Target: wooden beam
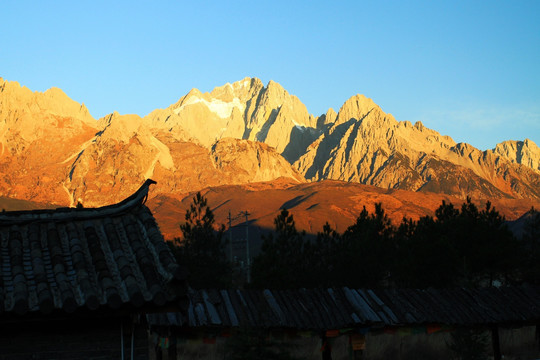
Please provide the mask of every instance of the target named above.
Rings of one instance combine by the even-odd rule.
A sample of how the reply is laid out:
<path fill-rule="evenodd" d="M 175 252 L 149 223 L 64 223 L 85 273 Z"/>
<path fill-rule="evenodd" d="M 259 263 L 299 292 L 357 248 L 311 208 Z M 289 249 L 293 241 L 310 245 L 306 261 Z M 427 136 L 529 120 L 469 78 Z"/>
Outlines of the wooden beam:
<path fill-rule="evenodd" d="M 540 352 L 540 324 L 536 324 L 535 331 L 535 336 L 538 343 L 538 349 Z"/>
<path fill-rule="evenodd" d="M 492 343 L 494 360 L 501 360 L 502 358 L 500 347 L 500 341 L 498 327 L 499 326 L 495 325 L 491 327 L 492 339 Z"/>

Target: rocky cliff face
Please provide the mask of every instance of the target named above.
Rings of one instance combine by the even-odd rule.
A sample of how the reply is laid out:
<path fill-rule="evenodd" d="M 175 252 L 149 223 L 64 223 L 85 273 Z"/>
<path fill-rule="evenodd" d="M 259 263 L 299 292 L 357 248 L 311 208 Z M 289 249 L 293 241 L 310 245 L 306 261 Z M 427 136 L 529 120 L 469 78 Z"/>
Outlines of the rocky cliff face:
<path fill-rule="evenodd" d="M 499 144 L 497 144 L 493 152 L 502 156 L 514 163 L 524 165 L 540 172 L 540 149 L 533 141 L 526 139 L 523 141 L 505 141 Z"/>
<path fill-rule="evenodd" d="M 301 101 L 271 80 L 265 87 L 259 79 L 246 79 L 219 87 L 206 94 L 194 89 L 168 108 L 156 110 L 145 117 L 113 113 L 97 121 L 92 118 L 85 107 L 71 100 L 59 88 L 38 93 L 11 82 L 0 80 L 0 177 L 0 195 L 72 206 L 79 202 L 86 206 L 97 206 L 120 200 L 135 191 L 145 179 L 150 177 L 159 182 L 155 194 L 179 195 L 210 186 L 241 184 L 287 178 L 294 182 L 315 181 L 329 179 L 373 185 L 383 188 L 442 193 L 462 198 L 469 196 L 476 198 L 519 198 L 540 199 L 540 150 L 531 140 L 501 143 L 493 150 L 483 152 L 467 144 L 457 144 L 450 138 L 424 127 L 421 123 L 399 122 L 368 98 L 358 95 L 348 99 L 337 113 L 332 109 L 318 117 L 311 116 Z"/>
<path fill-rule="evenodd" d="M 43 93 L 33 92 L 17 83 L 5 81 L 0 78 L 0 174 L 0 194 L 16 198 L 39 201 L 54 199 L 56 203 L 67 204 L 69 196 L 63 184 L 63 180 L 67 175 L 70 155 L 77 153 L 82 145 L 91 139 L 97 130 L 97 126 L 85 106 L 72 101 L 59 89 L 50 89 Z"/>
<path fill-rule="evenodd" d="M 540 176 L 533 168 L 512 163 L 509 158 L 493 151 L 481 151 L 467 144 L 457 144 L 451 139 L 425 127 L 419 122 L 413 125 L 409 121 L 398 122 L 390 115 L 385 113 L 370 99 L 360 96 L 355 96 L 345 102 L 333 122 L 326 121 L 326 129 L 308 148 L 306 152 L 293 164 L 309 180 L 316 181 L 324 179 L 331 179 L 358 182 L 379 187 L 442 193 L 461 197 L 472 196 L 478 198 L 540 198 Z M 325 118 L 333 118 L 334 114 L 327 114 Z"/>
<path fill-rule="evenodd" d="M 274 148 L 288 160 L 298 158 L 308 144 L 312 142 L 317 135 L 316 128 L 317 119 L 309 114 L 306 108 L 297 97 L 291 95 L 278 84 L 272 81 L 265 87 L 259 79 L 246 78 L 240 81 L 215 88 L 212 92 L 203 94 L 195 88 L 177 102 L 166 109 L 153 111 L 147 117 L 154 127 L 167 130 L 173 134 L 177 133 L 180 129 L 191 139 L 206 147 L 211 147 L 217 140 L 228 137 L 265 143 Z"/>
<path fill-rule="evenodd" d="M 293 179 L 299 182 L 304 182 L 303 176 L 294 169 L 290 165 L 286 160 L 277 153 L 275 149 L 263 143 L 229 138 L 225 138 L 216 142 L 211 149 L 211 154 L 214 166 L 220 171 L 235 175 L 228 183 L 233 184 L 240 184 L 252 182 L 258 182 L 285 177 Z"/>

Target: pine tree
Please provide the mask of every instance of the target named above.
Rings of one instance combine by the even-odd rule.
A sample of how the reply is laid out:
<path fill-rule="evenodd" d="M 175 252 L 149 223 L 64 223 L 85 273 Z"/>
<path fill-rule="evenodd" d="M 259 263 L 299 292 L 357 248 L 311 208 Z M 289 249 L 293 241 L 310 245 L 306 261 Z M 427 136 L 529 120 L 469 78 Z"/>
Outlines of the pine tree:
<path fill-rule="evenodd" d="M 305 252 L 306 248 L 305 232 L 299 232 L 296 228 L 293 215 L 289 213 L 287 209 L 282 209 L 281 213 L 274 219 L 275 232 L 263 238 L 263 243 L 261 247 L 261 252 L 254 260 L 252 268 L 253 287 L 266 287 L 274 289 L 287 288 L 292 289 L 306 286 L 308 276 Z"/>
<path fill-rule="evenodd" d="M 177 256 L 179 262 L 184 263 L 190 273 L 189 282 L 190 286 L 197 288 L 219 288 L 228 286 L 230 279 L 230 265 L 227 261 L 225 255 L 225 244 L 223 240 L 224 225 L 221 225 L 217 230 L 214 215 L 207 203 L 207 199 L 198 192 L 193 199 L 193 201 L 185 215 L 185 222 L 179 226 L 182 233 L 182 238 L 175 239 L 175 246 L 174 251 Z"/>
<path fill-rule="evenodd" d="M 524 226 L 524 230 L 522 238 L 522 259 L 521 266 L 522 280 L 528 283 L 540 284 L 540 212 L 531 207 L 531 210 L 526 214 L 527 218 Z"/>
<path fill-rule="evenodd" d="M 393 243 L 393 237 L 394 229 L 389 218 L 382 207 L 382 203 L 376 203 L 375 211 L 372 215 L 364 207 L 353 225 L 347 228 L 336 244 L 335 266 L 336 270 L 333 276 L 337 285 L 357 287 L 377 287 L 383 285 L 389 277 L 395 250 Z"/>

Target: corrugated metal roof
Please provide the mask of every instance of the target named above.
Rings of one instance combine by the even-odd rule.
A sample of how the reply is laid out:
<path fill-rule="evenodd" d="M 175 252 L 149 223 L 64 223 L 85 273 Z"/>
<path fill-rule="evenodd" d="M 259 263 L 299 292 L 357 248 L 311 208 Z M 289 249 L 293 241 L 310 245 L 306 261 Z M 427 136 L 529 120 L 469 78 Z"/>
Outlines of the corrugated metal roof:
<path fill-rule="evenodd" d="M 144 204 L 152 180 L 148 180 L 137 192 L 120 203 L 100 208 L 67 209 L 7 212 L 0 213 L 0 316 L 7 314 L 24 314 L 28 312 L 40 312 L 45 314 L 58 310 L 70 313 L 82 308 L 94 310 L 103 306 L 114 309 L 127 305 L 135 307 L 146 305 L 162 305 L 186 291 L 185 274 L 176 263 L 162 236 L 150 211 Z"/>
<path fill-rule="evenodd" d="M 293 328 L 301 330 L 319 330 L 366 326 L 408 326 L 434 324 L 441 324 L 457 326 L 472 326 L 498 324 L 521 324 L 540 322 L 540 287 L 536 286 L 471 289 L 387 289 L 373 290 L 341 288 L 335 289 L 267 290 L 223 290 L 215 291 L 216 296 L 211 300 L 211 306 L 204 294 L 206 290 L 190 290 L 189 296 L 191 311 L 184 315 L 150 314 L 148 318 L 151 325 L 163 326 L 196 327 L 214 326 L 229 327 L 245 326 L 271 328 Z"/>

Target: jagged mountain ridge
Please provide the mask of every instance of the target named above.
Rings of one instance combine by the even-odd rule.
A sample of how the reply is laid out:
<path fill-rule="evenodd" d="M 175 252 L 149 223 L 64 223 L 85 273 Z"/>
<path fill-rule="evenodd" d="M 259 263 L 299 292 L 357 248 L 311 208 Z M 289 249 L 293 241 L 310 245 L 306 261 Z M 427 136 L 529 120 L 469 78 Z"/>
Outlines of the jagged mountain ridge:
<path fill-rule="evenodd" d="M 135 191 L 145 179 L 151 177 L 159 182 L 155 194 L 163 193 L 175 195 L 197 190 L 205 187 L 273 180 L 286 177 L 302 182 L 304 178 L 272 148 L 263 143 L 227 138 L 221 139 L 210 148 L 204 147 L 179 127 L 172 132 L 151 125 L 148 119 L 133 115 L 111 114 L 97 121 L 92 118 L 84 106 L 76 103 L 59 90 L 49 90 L 43 93 L 33 92 L 14 82 L 0 80 L 0 171 L 3 175 L 0 179 L 0 195 L 71 207 L 80 202 L 86 206 L 100 206 L 121 200 Z"/>
<path fill-rule="evenodd" d="M 259 79 L 246 79 L 219 87 L 206 94 L 195 89 L 167 108 L 156 110 L 144 117 L 114 113 L 95 122 L 85 107 L 71 100 L 60 89 L 52 89 L 43 93 L 33 92 L 13 82 L 0 80 L 0 143 L 2 147 L 0 194 L 18 198 L 69 205 L 79 201 L 88 206 L 97 206 L 121 199 L 136 189 L 145 178 L 151 177 L 158 181 L 157 194 L 184 194 L 204 187 L 274 180 L 283 177 L 291 178 L 298 182 L 331 179 L 356 182 L 388 188 L 444 193 L 462 198 L 468 195 L 478 198 L 521 198 L 540 199 L 540 171 L 537 167 L 540 149 L 529 139 L 520 146 L 500 145 L 495 150 L 482 152 L 467 144 L 457 144 L 451 139 L 425 127 L 420 123 L 398 122 L 368 98 L 358 95 L 346 101 L 337 114 L 333 109 L 318 117 L 309 114 L 300 100 L 272 81 L 265 87 Z"/>
<path fill-rule="evenodd" d="M 306 109 L 295 96 L 290 95 L 277 83 L 270 81 L 265 89 L 260 80 L 247 78 L 238 82 L 221 86 L 208 93 L 193 90 L 167 109 L 169 114 L 166 121 L 155 113 L 149 115 L 154 124 L 165 123 L 172 125 L 171 129 L 182 128 L 204 146 L 209 146 L 214 141 L 225 136 L 265 142 L 276 149 L 301 173 L 310 181 L 329 179 L 357 182 L 387 188 L 443 193 L 460 197 L 473 196 L 479 198 L 540 198 L 539 162 L 540 150 L 532 141 L 517 142 L 513 147 L 504 143 L 500 144 L 493 150 L 481 151 L 465 143 L 456 143 L 449 137 L 427 128 L 419 122 L 414 125 L 407 121 L 398 122 L 370 99 L 360 95 L 354 96 L 345 102 L 337 114 L 332 108 L 325 114 L 316 118 L 308 113 Z"/>
<path fill-rule="evenodd" d="M 391 115 L 385 113 L 373 101 L 362 96 L 355 96 L 345 102 L 334 120 L 302 157 L 294 163 L 295 167 L 310 180 L 332 179 L 357 182 L 387 188 L 443 193 L 463 198 L 470 196 L 478 198 L 540 198 L 540 172 L 536 169 L 529 167 L 529 163 L 520 163 L 524 158 L 512 154 L 511 148 L 506 152 L 488 150 L 483 152 L 466 143 L 455 143 L 450 137 L 441 135 L 435 131 L 426 128 L 418 121 L 414 126 L 408 121 L 397 122 Z M 530 153 L 540 155 L 540 150 L 531 140 L 526 140 Z"/>

